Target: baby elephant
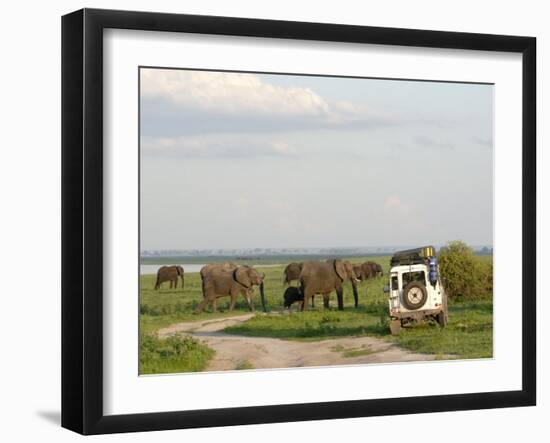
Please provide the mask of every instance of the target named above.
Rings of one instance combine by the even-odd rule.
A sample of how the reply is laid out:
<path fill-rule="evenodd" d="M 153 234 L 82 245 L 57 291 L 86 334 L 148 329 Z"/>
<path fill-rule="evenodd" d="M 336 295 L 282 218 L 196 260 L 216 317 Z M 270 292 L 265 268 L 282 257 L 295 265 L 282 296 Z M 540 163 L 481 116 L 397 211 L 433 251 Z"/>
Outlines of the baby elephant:
<path fill-rule="evenodd" d="M 303 302 L 304 298 L 303 292 L 302 292 L 300 287 L 289 286 L 285 291 L 284 296 L 284 308 L 286 309 L 290 309 L 291 305 L 295 302 L 299 301 Z"/>
<path fill-rule="evenodd" d="M 295 287 L 291 286 L 286 289 L 284 295 L 284 305 L 283 305 L 285 309 L 290 309 L 291 305 L 295 302 L 300 301 L 303 305 L 304 297 L 301 287 Z M 314 307 L 314 295 L 312 298 L 312 307 Z"/>

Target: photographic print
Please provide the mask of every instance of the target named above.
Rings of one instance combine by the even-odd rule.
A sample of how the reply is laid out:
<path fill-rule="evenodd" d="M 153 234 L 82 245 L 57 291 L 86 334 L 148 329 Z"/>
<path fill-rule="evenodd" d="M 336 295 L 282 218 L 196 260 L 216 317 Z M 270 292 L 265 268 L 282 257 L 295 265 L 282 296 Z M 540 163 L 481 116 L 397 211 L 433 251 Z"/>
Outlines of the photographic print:
<path fill-rule="evenodd" d="M 140 304 L 139 375 L 214 371 L 227 371 L 493 358 L 493 84 L 200 70 L 143 67 L 139 69 L 140 143 Z"/>

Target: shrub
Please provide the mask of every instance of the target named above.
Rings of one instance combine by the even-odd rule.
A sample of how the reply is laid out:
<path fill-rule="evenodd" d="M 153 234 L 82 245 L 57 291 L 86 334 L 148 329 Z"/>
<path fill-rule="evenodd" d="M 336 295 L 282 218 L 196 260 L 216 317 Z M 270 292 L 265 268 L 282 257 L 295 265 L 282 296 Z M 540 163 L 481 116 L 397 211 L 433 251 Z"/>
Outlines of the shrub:
<path fill-rule="evenodd" d="M 482 259 L 474 255 L 472 248 L 463 242 L 459 241 L 454 241 L 449 243 L 447 247 L 441 249 L 438 257 L 440 272 L 445 281 L 445 285 L 448 295 L 451 297 L 461 296 L 465 299 L 471 300 L 492 297 L 493 277 L 493 269 L 492 260 Z"/>
<path fill-rule="evenodd" d="M 140 373 L 145 374 L 183 372 L 193 372 L 205 370 L 209 360 L 214 356 L 214 351 L 210 348 L 196 339 L 190 336 L 180 336 L 176 335 L 163 339 L 159 339 L 156 335 L 146 334 L 141 334 L 140 341 Z"/>

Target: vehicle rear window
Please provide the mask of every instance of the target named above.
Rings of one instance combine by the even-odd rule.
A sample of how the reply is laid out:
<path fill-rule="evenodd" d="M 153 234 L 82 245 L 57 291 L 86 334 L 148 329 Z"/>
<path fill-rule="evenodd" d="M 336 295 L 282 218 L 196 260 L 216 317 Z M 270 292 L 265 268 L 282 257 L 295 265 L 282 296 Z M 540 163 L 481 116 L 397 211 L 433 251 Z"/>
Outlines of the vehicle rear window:
<path fill-rule="evenodd" d="M 417 281 L 422 282 L 424 285 L 426 281 L 425 272 L 423 271 L 417 271 L 419 272 L 414 272 L 404 273 L 402 274 L 403 286 L 404 286 L 413 281 Z"/>

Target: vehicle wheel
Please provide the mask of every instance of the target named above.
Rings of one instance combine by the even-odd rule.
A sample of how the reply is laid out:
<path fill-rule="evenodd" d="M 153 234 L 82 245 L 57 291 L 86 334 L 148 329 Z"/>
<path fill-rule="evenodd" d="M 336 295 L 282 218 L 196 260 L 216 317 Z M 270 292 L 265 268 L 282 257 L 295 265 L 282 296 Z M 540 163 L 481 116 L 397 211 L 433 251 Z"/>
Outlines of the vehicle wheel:
<path fill-rule="evenodd" d="M 414 281 L 407 284 L 403 290 L 403 303 L 406 308 L 410 310 L 416 310 L 422 307 L 426 303 L 427 297 L 427 291 L 425 285 L 418 281 Z"/>
<path fill-rule="evenodd" d="M 399 320 L 391 320 L 390 323 L 390 331 L 392 335 L 399 335 L 401 330 L 401 321 Z"/>

